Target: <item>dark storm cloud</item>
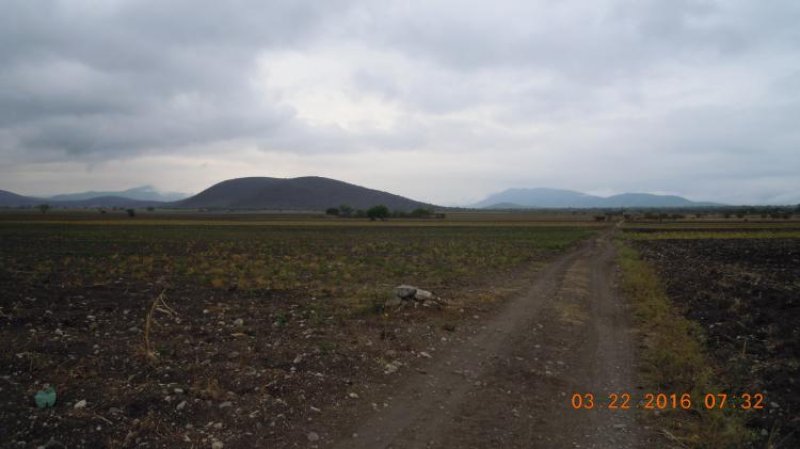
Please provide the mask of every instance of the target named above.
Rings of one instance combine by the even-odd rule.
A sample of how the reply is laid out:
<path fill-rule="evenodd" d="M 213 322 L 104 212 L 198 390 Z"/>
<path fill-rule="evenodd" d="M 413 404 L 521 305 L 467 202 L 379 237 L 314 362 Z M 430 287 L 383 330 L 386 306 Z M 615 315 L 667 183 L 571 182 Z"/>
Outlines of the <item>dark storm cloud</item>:
<path fill-rule="evenodd" d="M 260 49 L 297 44 L 313 35 L 322 20 L 343 6 L 342 2 L 325 2 L 322 7 L 316 2 L 245 2 L 66 2 L 25 0 L 7 3 L 0 18 L 0 116 L 0 125 L 23 151 L 59 148 L 71 154 L 100 152 L 114 158 L 114 153 L 267 134 L 291 118 L 292 111 L 278 105 L 264 104 L 254 100 L 248 77 Z"/>

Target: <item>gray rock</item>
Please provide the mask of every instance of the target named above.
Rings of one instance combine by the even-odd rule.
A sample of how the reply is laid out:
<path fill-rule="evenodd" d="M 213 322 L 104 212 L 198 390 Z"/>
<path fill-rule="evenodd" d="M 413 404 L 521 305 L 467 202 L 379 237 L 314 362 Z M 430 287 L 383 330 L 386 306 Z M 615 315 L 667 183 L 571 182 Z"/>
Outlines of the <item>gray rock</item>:
<path fill-rule="evenodd" d="M 388 374 L 392 374 L 398 371 L 398 369 L 402 366 L 402 362 L 398 361 L 393 361 L 393 362 L 386 364 L 384 368 L 384 373 L 388 375 Z"/>
<path fill-rule="evenodd" d="M 319 435 L 315 432 L 309 432 L 307 435 L 307 439 L 311 442 L 315 442 L 319 440 L 320 439 Z"/>
<path fill-rule="evenodd" d="M 414 300 L 422 302 L 434 299 L 434 296 L 432 292 L 426 290 L 418 289 L 417 289 L 414 295 Z"/>
<path fill-rule="evenodd" d="M 417 291 L 417 288 L 413 286 L 403 284 L 403 285 L 396 286 L 394 290 L 397 297 L 404 300 L 412 299 L 415 295 Z"/>

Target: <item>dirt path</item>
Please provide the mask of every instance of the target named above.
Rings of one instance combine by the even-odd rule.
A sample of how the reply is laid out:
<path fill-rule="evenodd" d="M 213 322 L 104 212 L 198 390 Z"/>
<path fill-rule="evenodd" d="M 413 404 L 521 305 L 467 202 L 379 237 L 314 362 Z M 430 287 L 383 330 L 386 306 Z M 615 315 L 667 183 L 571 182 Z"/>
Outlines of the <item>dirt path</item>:
<path fill-rule="evenodd" d="M 635 395 L 633 376 L 634 348 L 626 311 L 614 288 L 614 248 L 607 234 L 603 234 L 556 260 L 537 275 L 528 292 L 508 302 L 494 318 L 436 355 L 428 364 L 409 374 L 401 387 L 392 395 L 364 410 L 364 417 L 354 429 L 347 429 L 331 447 L 352 449 L 405 448 L 637 448 L 641 436 L 635 425 L 635 411 L 611 411 L 604 407 L 574 411 L 569 402 L 574 391 L 593 392 L 602 399 L 610 392 L 629 392 Z"/>

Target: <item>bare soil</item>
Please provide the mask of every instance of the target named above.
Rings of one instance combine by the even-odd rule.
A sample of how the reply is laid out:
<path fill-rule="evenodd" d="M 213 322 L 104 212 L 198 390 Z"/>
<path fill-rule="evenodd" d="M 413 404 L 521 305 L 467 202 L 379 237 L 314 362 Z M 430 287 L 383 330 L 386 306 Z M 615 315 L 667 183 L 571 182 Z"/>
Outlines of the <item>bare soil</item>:
<path fill-rule="evenodd" d="M 318 305 L 325 299 L 271 291 L 175 290 L 157 283 L 139 285 L 115 284 L 73 289 L 54 286 L 15 287 L 11 278 L 0 279 L 4 293 L 0 358 L 0 447 L 101 447 L 213 447 L 464 448 L 619 448 L 652 447 L 653 437 L 637 425 L 635 410 L 611 411 L 600 403 L 592 410 L 573 410 L 570 400 L 574 392 L 591 392 L 601 399 L 611 392 L 635 394 L 635 346 L 627 309 L 616 292 L 613 246 L 605 233 L 563 254 L 539 270 L 519 270 L 512 279 L 494 279 L 498 289 L 511 291 L 524 284 L 527 288 L 499 305 L 469 303 L 446 310 L 404 309 L 385 319 L 374 315 L 342 321 Z M 166 305 L 156 312 L 150 341 L 158 356 L 150 359 L 143 349 L 144 318 L 155 297 L 166 288 Z M 56 408 L 35 409 L 32 398 L 45 380 L 59 387 Z"/>
<path fill-rule="evenodd" d="M 800 239 L 690 239 L 646 241 L 636 242 L 641 254 L 655 265 L 670 297 L 682 310 L 688 318 L 700 324 L 705 333 L 710 356 L 715 362 L 719 379 L 729 394 L 762 393 L 766 396 L 766 410 L 748 412 L 748 424 L 755 430 L 759 440 L 754 447 L 793 448 L 800 446 L 800 330 Z"/>

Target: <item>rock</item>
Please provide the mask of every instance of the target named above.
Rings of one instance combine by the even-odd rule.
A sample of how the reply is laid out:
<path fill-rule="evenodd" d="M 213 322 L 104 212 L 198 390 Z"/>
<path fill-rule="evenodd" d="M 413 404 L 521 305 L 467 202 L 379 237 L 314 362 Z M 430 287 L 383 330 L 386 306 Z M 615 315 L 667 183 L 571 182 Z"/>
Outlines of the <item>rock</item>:
<path fill-rule="evenodd" d="M 87 402 L 84 398 L 84 400 L 81 400 L 74 404 L 73 408 L 76 409 L 82 409 L 86 407 L 87 406 Z"/>
<path fill-rule="evenodd" d="M 313 442 L 315 442 L 319 440 L 320 439 L 319 435 L 315 432 L 309 432 L 307 435 L 307 437 L 308 441 Z"/>
<path fill-rule="evenodd" d="M 224 444 L 220 441 L 216 440 L 212 442 L 211 447 L 213 449 L 222 449 L 224 448 Z"/>
<path fill-rule="evenodd" d="M 302 362 L 304 356 L 302 355 L 304 354 L 298 354 L 294 359 L 292 363 L 296 365 Z"/>
<path fill-rule="evenodd" d="M 398 286 L 394 288 L 395 295 L 402 300 L 408 300 L 413 298 L 417 292 L 417 288 L 412 286 L 403 284 Z"/>
<path fill-rule="evenodd" d="M 240 328 L 244 326 L 244 320 L 241 318 L 237 318 L 233 323 L 234 326 Z"/>
<path fill-rule="evenodd" d="M 350 392 L 348 396 L 353 399 L 358 399 L 359 397 L 360 396 L 356 393 L 354 392 Z"/>
<path fill-rule="evenodd" d="M 186 405 L 187 402 L 185 400 L 181 402 L 176 406 L 176 410 L 178 410 L 179 411 L 184 409 Z"/>
<path fill-rule="evenodd" d="M 232 402 L 230 401 L 227 401 L 220 403 L 219 406 L 220 409 L 227 408 L 232 406 Z"/>
<path fill-rule="evenodd" d="M 428 353 L 424 351 L 422 351 L 418 353 L 421 357 L 428 358 L 432 358 L 432 356 Z"/>
<path fill-rule="evenodd" d="M 414 300 L 422 302 L 434 299 L 434 296 L 432 292 L 426 290 L 418 289 L 417 289 L 414 295 Z"/>
<path fill-rule="evenodd" d="M 385 365 L 384 372 L 386 374 L 391 374 L 397 371 L 399 367 L 397 364 L 393 363 L 389 363 Z"/>

